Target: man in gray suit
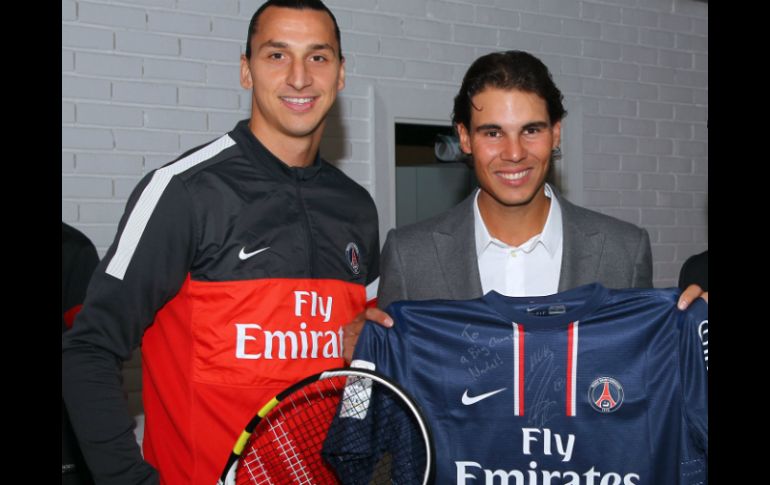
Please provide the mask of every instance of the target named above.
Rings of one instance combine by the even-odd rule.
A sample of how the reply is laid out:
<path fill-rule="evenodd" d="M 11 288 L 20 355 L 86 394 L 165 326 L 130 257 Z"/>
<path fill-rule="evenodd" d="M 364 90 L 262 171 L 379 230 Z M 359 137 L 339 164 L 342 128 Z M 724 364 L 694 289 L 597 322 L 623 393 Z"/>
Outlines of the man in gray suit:
<path fill-rule="evenodd" d="M 469 68 L 454 102 L 453 123 L 459 136 L 461 149 L 470 157 L 480 188 L 455 207 L 433 218 L 390 231 L 382 251 L 378 303 L 381 309 L 396 300 L 456 299 L 477 298 L 491 290 L 510 296 L 532 296 L 552 294 L 596 281 L 610 288 L 652 287 L 652 261 L 649 237 L 646 231 L 632 224 L 571 204 L 546 182 L 553 156 L 559 152 L 561 121 L 566 114 L 560 90 L 556 87 L 546 66 L 536 57 L 520 50 L 488 54 L 479 58 Z M 390 326 L 392 320 L 380 310 L 370 309 L 346 328 L 346 343 L 353 343 L 364 318 Z M 692 285 L 681 297 L 679 307 L 684 308 L 703 291 Z"/>
<path fill-rule="evenodd" d="M 558 194 L 546 181 L 553 155 L 560 145 L 561 121 L 566 112 L 562 104 L 562 94 L 555 85 L 547 68 L 540 60 L 525 52 L 511 51 L 489 54 L 476 60 L 466 74 L 454 104 L 453 123 L 457 130 L 462 151 L 471 157 L 480 188 L 454 208 L 434 218 L 390 232 L 383 250 L 378 302 L 381 308 L 399 299 L 421 300 L 439 298 L 463 299 L 476 298 L 493 289 L 508 296 L 531 296 L 555 293 L 596 281 L 613 288 L 652 287 L 652 264 L 649 237 L 645 230 L 614 218 L 573 205 Z"/>

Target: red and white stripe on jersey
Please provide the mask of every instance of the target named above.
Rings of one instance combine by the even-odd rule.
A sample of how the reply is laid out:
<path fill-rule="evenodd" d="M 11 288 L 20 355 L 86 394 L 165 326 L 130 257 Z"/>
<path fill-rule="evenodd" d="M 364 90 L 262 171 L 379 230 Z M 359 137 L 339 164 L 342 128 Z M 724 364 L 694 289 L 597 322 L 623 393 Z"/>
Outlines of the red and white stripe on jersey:
<path fill-rule="evenodd" d="M 513 325 L 513 357 L 514 371 L 513 373 L 514 383 L 513 387 L 514 391 L 514 416 L 523 416 L 524 414 L 524 349 L 524 330 L 523 326 L 514 322 Z"/>
<path fill-rule="evenodd" d="M 229 135 L 225 135 L 195 152 L 165 167 L 159 169 L 154 173 L 150 182 L 143 190 L 137 202 L 133 208 L 118 242 L 116 250 L 106 269 L 106 273 L 122 280 L 142 235 L 153 212 L 164 191 L 174 176 L 212 158 L 236 143 Z"/>
<path fill-rule="evenodd" d="M 575 321 L 568 326 L 567 370 L 566 383 L 567 381 L 566 410 L 566 416 L 576 416 L 576 376 L 578 345 L 578 326 L 579 322 Z"/>
<path fill-rule="evenodd" d="M 513 362 L 514 416 L 524 416 L 525 351 L 525 333 L 523 325 L 513 322 Z M 569 324 L 567 340 L 568 341 L 566 369 L 566 416 L 576 417 L 576 386 L 578 343 L 578 320 Z"/>

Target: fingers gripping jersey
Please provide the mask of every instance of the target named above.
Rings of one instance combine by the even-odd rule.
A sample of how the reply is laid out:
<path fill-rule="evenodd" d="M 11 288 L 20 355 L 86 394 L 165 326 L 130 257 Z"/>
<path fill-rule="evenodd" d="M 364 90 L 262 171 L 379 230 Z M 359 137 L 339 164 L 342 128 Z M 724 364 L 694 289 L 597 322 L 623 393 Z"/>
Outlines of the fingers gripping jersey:
<path fill-rule="evenodd" d="M 398 380 L 423 408 L 433 431 L 437 460 L 436 483 L 542 485 L 698 484 L 705 483 L 708 442 L 707 373 L 703 333 L 707 323 L 707 305 L 699 299 L 685 313 L 675 309 L 679 290 L 609 290 L 596 284 L 545 297 L 511 298 L 492 292 L 477 300 L 457 301 L 396 302 L 386 309 L 396 323 L 390 330 L 368 322 L 359 338 L 354 359 Z"/>
<path fill-rule="evenodd" d="M 319 157 L 310 167 L 290 168 L 266 150 L 251 133 L 245 120 L 220 139 L 192 151 L 144 178 L 131 196 L 115 241 L 96 272 L 75 332 L 63 344 L 63 358 L 80 367 L 82 376 L 96 376 L 64 383 L 70 409 L 78 409 L 84 432 L 80 436 L 104 480 L 121 479 L 134 484 L 144 480 L 148 472 L 141 469 L 141 458 L 125 453 L 102 454 L 104 440 L 125 439 L 117 448 L 130 449 L 129 426 L 121 416 L 119 386 L 98 379 L 115 374 L 116 356 L 125 359 L 141 340 L 143 359 L 143 397 L 146 416 L 144 458 L 159 470 L 162 483 L 214 483 L 238 435 L 255 411 L 276 393 L 298 379 L 343 363 L 341 327 L 363 310 L 378 276 L 378 224 L 375 206 L 367 191 Z"/>

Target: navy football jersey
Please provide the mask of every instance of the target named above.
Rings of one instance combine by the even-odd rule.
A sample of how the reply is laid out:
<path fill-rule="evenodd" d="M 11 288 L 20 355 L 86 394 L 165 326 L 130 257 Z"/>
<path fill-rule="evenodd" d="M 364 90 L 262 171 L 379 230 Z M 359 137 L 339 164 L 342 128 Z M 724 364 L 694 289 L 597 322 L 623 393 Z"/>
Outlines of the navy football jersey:
<path fill-rule="evenodd" d="M 368 322 L 358 340 L 353 365 L 368 367 L 393 378 L 411 394 L 427 416 L 433 434 L 436 457 L 436 484 L 578 485 L 699 484 L 707 480 L 708 426 L 706 340 L 708 320 L 706 303 L 699 299 L 684 313 L 676 308 L 678 289 L 641 289 L 613 290 L 594 284 L 545 297 L 507 297 L 492 291 L 479 299 L 460 301 L 395 302 L 386 309 L 396 323 L 390 330 Z M 374 411 L 363 420 L 377 419 Z"/>

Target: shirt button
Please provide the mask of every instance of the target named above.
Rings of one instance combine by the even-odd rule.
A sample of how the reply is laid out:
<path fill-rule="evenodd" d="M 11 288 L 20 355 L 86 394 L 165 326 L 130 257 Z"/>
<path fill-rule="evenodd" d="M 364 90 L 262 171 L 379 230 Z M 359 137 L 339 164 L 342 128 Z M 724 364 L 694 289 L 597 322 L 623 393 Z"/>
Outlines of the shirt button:
<path fill-rule="evenodd" d="M 515 258 L 517 256 L 517 252 L 515 250 L 511 250 L 513 251 L 510 251 L 510 255 Z"/>

